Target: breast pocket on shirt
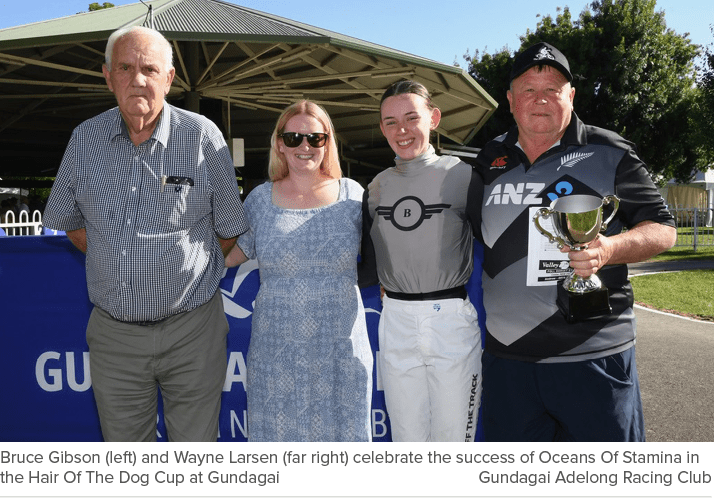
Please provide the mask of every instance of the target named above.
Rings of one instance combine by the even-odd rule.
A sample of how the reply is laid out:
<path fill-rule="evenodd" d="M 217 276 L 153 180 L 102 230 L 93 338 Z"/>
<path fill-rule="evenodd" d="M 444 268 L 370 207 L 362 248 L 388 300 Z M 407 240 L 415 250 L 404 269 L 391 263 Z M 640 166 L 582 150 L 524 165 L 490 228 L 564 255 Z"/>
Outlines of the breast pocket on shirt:
<path fill-rule="evenodd" d="M 160 210 L 162 214 L 162 218 L 169 227 L 181 229 L 190 227 L 210 212 L 210 204 L 207 195 L 200 182 L 196 181 L 189 177 L 174 177 L 174 181 L 170 176 L 163 187 L 160 198 Z"/>

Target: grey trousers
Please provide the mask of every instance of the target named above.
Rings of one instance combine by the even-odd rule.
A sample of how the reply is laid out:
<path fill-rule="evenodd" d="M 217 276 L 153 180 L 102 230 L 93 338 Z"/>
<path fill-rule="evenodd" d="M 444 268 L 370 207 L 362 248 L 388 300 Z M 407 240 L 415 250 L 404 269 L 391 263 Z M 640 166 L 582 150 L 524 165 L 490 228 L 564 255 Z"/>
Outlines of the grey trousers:
<path fill-rule="evenodd" d="M 228 327 L 220 291 L 208 302 L 194 310 L 171 317 L 153 326 L 141 326 L 117 321 L 104 311 L 97 307 L 92 311 L 87 328 L 87 341 L 90 351 L 90 370 L 104 441 L 155 441 L 158 404 L 157 387 L 161 388 L 165 424 L 169 441 L 216 441 L 218 434 L 218 419 L 227 363 L 227 339 Z"/>

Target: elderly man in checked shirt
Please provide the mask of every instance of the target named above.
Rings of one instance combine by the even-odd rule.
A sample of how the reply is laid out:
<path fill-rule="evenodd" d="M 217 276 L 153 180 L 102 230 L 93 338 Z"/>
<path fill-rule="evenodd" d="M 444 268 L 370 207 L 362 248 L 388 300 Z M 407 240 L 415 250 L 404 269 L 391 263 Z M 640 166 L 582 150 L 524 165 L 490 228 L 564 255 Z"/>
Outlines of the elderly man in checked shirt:
<path fill-rule="evenodd" d="M 221 395 L 225 375 L 227 323 L 218 286 L 224 269 L 224 256 L 234 244 L 236 237 L 247 230 L 230 154 L 217 126 L 202 116 L 173 107 L 164 101 L 174 76 L 171 45 L 158 31 L 135 26 L 112 33 L 107 44 L 103 74 L 119 105 L 79 125 L 71 136 L 45 211 L 45 225 L 65 232 L 77 248 L 86 253 L 87 290 L 94 306 L 87 328 L 92 383 L 105 441 L 155 441 L 159 386 L 161 390 L 167 434 L 170 441 L 216 441 Z"/>

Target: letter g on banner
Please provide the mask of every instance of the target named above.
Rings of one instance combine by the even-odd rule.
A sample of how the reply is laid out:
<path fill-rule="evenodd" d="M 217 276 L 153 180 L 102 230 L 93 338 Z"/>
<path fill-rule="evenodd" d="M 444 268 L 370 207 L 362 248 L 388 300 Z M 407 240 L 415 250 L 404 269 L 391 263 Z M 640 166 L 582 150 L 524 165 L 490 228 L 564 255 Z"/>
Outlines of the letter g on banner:
<path fill-rule="evenodd" d="M 38 358 L 35 365 L 35 374 L 38 385 L 45 391 L 50 392 L 56 392 L 64 389 L 63 381 L 64 375 L 63 366 L 66 370 L 66 378 L 68 387 L 75 392 L 83 392 L 87 390 L 91 387 L 91 378 L 89 364 L 89 352 L 81 352 L 83 380 L 81 384 L 78 381 L 78 371 L 75 360 L 75 352 L 69 351 L 65 353 L 65 359 L 63 363 L 62 358 L 62 354 L 54 351 L 48 351 L 41 354 Z"/>

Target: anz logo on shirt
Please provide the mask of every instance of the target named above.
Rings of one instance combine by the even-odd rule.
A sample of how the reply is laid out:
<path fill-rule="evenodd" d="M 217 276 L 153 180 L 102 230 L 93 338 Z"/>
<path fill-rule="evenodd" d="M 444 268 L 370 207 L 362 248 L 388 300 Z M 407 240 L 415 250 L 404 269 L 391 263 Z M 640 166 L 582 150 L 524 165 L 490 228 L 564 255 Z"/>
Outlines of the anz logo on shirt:
<path fill-rule="evenodd" d="M 505 183 L 505 184 L 496 184 L 485 202 L 485 206 L 494 205 L 540 205 L 542 202 L 540 195 L 545 186 L 543 183 L 516 183 L 518 184 Z"/>
<path fill-rule="evenodd" d="M 543 204 L 543 199 L 541 196 L 546 185 L 542 183 L 520 183 L 514 184 L 507 183 L 495 185 L 483 206 L 496 205 L 534 205 L 538 206 Z M 551 202 L 561 197 L 573 193 L 573 185 L 567 181 L 560 181 L 554 187 L 554 192 L 547 192 L 545 194 Z"/>

